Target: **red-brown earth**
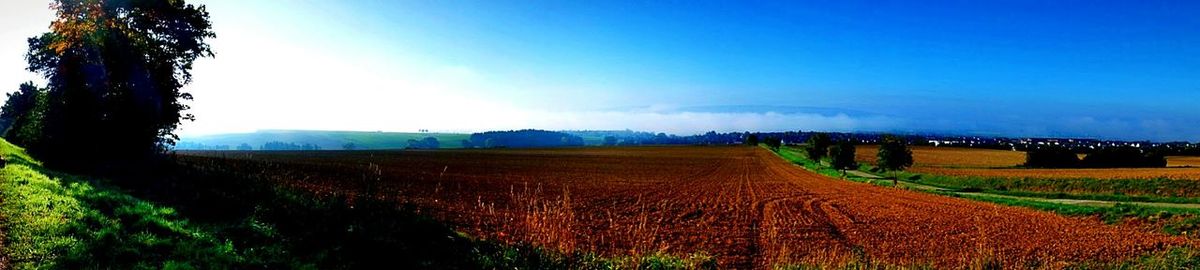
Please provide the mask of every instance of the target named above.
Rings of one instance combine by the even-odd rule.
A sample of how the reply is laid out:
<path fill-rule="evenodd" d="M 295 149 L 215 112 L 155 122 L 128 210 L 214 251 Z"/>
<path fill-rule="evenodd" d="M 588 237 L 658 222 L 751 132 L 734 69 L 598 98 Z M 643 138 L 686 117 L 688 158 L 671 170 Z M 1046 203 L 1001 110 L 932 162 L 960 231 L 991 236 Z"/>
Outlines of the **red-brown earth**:
<path fill-rule="evenodd" d="M 834 265 L 855 258 L 899 265 L 930 265 L 957 269 L 983 259 L 995 259 L 1012 268 L 1035 263 L 1048 267 L 1072 262 L 1120 260 L 1187 242 L 1181 238 L 1103 224 L 1093 219 L 1069 218 L 1050 213 L 833 179 L 797 167 L 758 147 L 638 147 L 516 150 L 252 152 L 186 152 L 183 159 L 188 162 L 228 167 L 237 162 L 213 157 L 255 161 L 254 173 L 269 175 L 279 183 L 323 194 L 360 192 L 378 177 L 376 197 L 410 205 L 473 236 L 512 242 L 525 241 L 561 250 L 594 252 L 611 256 L 662 253 L 683 255 L 702 252 L 715 256 L 723 268 L 761 268 L 800 263 Z"/>

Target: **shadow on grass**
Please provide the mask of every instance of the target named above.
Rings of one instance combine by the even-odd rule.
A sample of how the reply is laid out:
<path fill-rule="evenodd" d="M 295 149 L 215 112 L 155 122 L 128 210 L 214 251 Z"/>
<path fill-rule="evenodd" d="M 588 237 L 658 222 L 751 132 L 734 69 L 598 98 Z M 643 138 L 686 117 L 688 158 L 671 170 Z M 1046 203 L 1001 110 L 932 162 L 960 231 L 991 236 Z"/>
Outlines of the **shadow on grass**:
<path fill-rule="evenodd" d="M 322 268 L 351 269 L 382 265 L 411 269 L 420 268 L 479 268 L 478 259 L 484 252 L 501 253 L 500 246 L 481 245 L 436 222 L 423 218 L 404 208 L 366 201 L 350 207 L 337 198 L 321 200 L 271 189 L 248 188 L 239 190 L 219 190 L 221 179 L 195 185 L 144 186 L 118 180 L 93 180 L 43 168 L 31 160 L 13 158 L 5 170 L 13 175 L 5 197 L 13 203 L 5 215 L 20 216 L 22 212 L 39 216 L 22 219 L 18 217 L 7 223 L 11 243 L 30 252 L 14 254 L 12 262 L 15 268 L 107 269 L 190 268 L 216 269 L 279 268 Z M 161 205 L 179 206 L 203 217 L 194 224 L 173 208 Z M 148 196 L 159 200 L 152 202 L 129 195 L 143 195 L 157 192 L 171 192 Z"/>
<path fill-rule="evenodd" d="M 5 251 L 15 269 L 34 268 L 87 269 L 100 268 L 117 268 L 122 269 L 188 267 L 195 261 L 217 266 L 232 266 L 239 260 L 231 245 L 181 218 L 174 210 L 137 199 L 122 192 L 75 176 L 46 169 L 30 159 L 8 155 L 10 160 L 3 170 L 0 193 L 4 198 L 0 211 L 5 217 L 6 247 Z"/>

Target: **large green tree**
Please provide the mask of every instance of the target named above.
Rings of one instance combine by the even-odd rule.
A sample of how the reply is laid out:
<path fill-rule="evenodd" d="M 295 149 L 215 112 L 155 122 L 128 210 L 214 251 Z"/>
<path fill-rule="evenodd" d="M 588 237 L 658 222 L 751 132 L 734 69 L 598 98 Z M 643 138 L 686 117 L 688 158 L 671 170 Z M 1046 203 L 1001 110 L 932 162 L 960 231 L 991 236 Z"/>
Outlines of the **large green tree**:
<path fill-rule="evenodd" d="M 893 184 L 898 187 L 898 180 L 896 172 L 901 171 L 912 166 L 913 162 L 912 152 L 905 140 L 901 138 L 893 136 L 884 136 L 884 137 L 877 153 L 877 167 L 892 173 Z"/>
<path fill-rule="evenodd" d="M 3 125 L 0 129 L 6 139 L 19 145 L 29 145 L 35 143 L 40 137 L 42 113 L 45 109 L 46 94 L 44 89 L 38 87 L 31 81 L 20 85 L 18 92 L 8 93 L 6 102 L 0 109 L 0 121 Z"/>
<path fill-rule="evenodd" d="M 40 140 L 26 147 L 47 161 L 67 163 L 138 158 L 160 153 L 178 139 L 174 132 L 182 120 L 192 120 L 193 116 L 183 112 L 189 108 L 182 102 L 193 98 L 181 88 L 192 80 L 191 69 L 195 59 L 214 56 L 206 40 L 215 36 L 211 29 L 208 13 L 203 6 L 195 6 L 178 0 L 54 0 L 51 5 L 58 17 L 51 24 L 51 31 L 29 39 L 28 69 L 44 76 L 47 80 L 46 105 L 43 114 Z"/>
<path fill-rule="evenodd" d="M 832 141 L 829 135 L 825 133 L 815 133 L 808 137 L 805 148 L 806 156 L 815 162 L 820 162 L 822 158 L 828 155 L 828 148 L 832 145 Z"/>
<path fill-rule="evenodd" d="M 857 169 L 859 165 L 855 160 L 856 150 L 854 143 L 849 140 L 843 140 L 830 147 L 829 154 L 831 158 L 831 164 L 834 169 L 842 171 L 841 172 L 844 179 L 847 170 L 852 170 Z"/>
<path fill-rule="evenodd" d="M 777 137 L 769 136 L 769 137 L 764 138 L 763 143 L 767 145 L 769 149 L 773 151 L 778 152 L 782 146 L 783 143 L 781 138 Z"/>
<path fill-rule="evenodd" d="M 744 144 L 752 146 L 757 146 L 759 143 L 759 139 L 758 134 L 752 134 L 748 132 L 743 135 L 744 140 Z"/>

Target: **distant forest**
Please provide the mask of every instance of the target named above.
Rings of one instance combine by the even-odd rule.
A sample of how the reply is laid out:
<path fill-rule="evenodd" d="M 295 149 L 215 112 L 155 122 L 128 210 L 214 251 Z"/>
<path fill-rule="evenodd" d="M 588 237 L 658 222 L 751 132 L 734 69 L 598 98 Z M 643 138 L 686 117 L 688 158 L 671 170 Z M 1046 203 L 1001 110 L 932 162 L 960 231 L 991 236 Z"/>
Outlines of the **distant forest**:
<path fill-rule="evenodd" d="M 585 130 L 581 131 L 563 131 L 565 133 L 587 138 L 595 138 L 596 145 L 618 145 L 622 146 L 645 145 L 707 145 L 742 144 L 751 134 L 761 138 L 779 138 L 783 144 L 801 144 L 814 134 L 821 133 L 827 134 L 832 139 L 836 141 L 845 140 L 851 140 L 863 143 L 877 143 L 883 138 L 884 134 L 865 133 L 841 133 L 790 131 L 782 132 L 736 132 L 720 133 L 713 131 L 695 135 L 683 136 L 661 133 L 644 132 L 627 130 L 611 131 L 598 131 Z M 914 135 L 899 136 L 910 142 L 917 144 L 924 143 L 926 137 Z"/>
<path fill-rule="evenodd" d="M 301 144 L 273 141 L 262 145 L 259 150 L 300 150 L 321 150 L 322 148 L 316 145 L 311 144 L 307 143 Z"/>
<path fill-rule="evenodd" d="M 472 134 L 468 139 L 462 142 L 463 148 L 525 148 L 585 146 L 584 140 L 582 137 L 561 132 L 527 129 L 528 130 L 505 131 L 492 131 Z"/>

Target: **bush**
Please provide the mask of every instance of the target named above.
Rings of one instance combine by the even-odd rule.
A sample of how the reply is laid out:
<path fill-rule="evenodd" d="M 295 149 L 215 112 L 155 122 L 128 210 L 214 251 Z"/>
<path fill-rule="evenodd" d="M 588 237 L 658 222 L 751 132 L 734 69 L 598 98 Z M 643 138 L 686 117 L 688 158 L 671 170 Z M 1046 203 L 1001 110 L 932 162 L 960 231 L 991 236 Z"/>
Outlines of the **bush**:
<path fill-rule="evenodd" d="M 845 140 L 836 144 L 830 148 L 830 155 L 832 159 L 831 164 L 833 168 L 841 171 L 856 169 L 859 165 L 855 160 L 855 156 L 856 148 L 853 143 L 847 140 Z"/>
<path fill-rule="evenodd" d="M 830 155 L 828 148 L 833 144 L 828 134 L 824 133 L 816 133 L 809 137 L 806 143 L 805 151 L 806 155 L 810 160 L 819 161 L 824 157 Z"/>
<path fill-rule="evenodd" d="M 780 148 L 782 145 L 782 141 L 780 138 L 776 137 L 768 137 L 764 139 L 764 144 L 765 144 L 773 151 L 774 151 L 778 152 Z"/>
<path fill-rule="evenodd" d="M 1025 167 L 1034 168 L 1072 168 L 1080 166 L 1080 161 L 1077 155 L 1073 152 L 1066 148 L 1058 147 L 1044 147 L 1046 148 L 1032 149 L 1026 152 L 1026 161 L 1024 164 Z"/>

